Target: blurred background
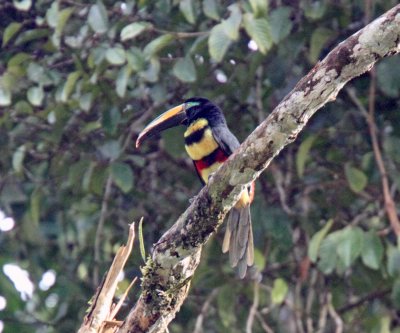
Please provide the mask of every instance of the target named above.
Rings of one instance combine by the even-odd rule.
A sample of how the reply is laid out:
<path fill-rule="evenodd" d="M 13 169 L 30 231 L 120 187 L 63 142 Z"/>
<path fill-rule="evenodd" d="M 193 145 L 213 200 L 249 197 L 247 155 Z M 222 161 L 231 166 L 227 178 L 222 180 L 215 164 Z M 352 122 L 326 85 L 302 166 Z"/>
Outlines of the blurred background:
<path fill-rule="evenodd" d="M 148 141 L 138 150 L 133 147 L 137 134 L 154 117 L 191 96 L 205 96 L 223 108 L 230 130 L 242 141 L 262 121 L 305 74 L 337 44 L 398 3 L 394 0 L 345 1 L 337 0 L 257 0 L 225 1 L 171 0 L 149 1 L 12 0 L 0 2 L 1 53 L 0 61 L 0 332 L 72 332 L 79 327 L 89 302 L 120 245 L 126 242 L 128 225 L 144 216 L 143 231 L 146 253 L 188 206 L 202 186 L 184 149 L 182 128 L 172 129 Z M 256 251 L 256 270 L 263 276 L 259 284 L 250 279 L 238 280 L 221 250 L 222 230 L 208 242 L 203 251 L 201 264 L 195 275 L 189 296 L 170 328 L 170 332 L 400 332 L 400 251 L 385 209 L 383 192 L 396 203 L 399 198 L 400 174 L 400 57 L 383 59 L 371 72 L 349 83 L 335 100 L 315 115 L 295 142 L 285 149 L 258 180 L 252 214 Z M 137 243 L 121 280 L 121 292 L 139 272 L 143 263 Z M 141 291 L 136 284 L 120 317 L 129 311 Z"/>

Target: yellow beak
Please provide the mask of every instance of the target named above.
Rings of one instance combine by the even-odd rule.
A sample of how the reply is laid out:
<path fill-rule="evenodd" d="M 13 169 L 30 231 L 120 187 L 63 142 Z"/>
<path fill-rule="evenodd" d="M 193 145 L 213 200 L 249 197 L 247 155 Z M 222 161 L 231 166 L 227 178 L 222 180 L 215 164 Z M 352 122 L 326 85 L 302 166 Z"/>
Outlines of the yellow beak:
<path fill-rule="evenodd" d="M 147 125 L 141 132 L 138 137 L 136 141 L 136 148 L 138 148 L 145 139 L 154 135 L 166 129 L 182 124 L 187 118 L 185 110 L 185 104 L 181 104 L 165 112 L 156 118 Z"/>

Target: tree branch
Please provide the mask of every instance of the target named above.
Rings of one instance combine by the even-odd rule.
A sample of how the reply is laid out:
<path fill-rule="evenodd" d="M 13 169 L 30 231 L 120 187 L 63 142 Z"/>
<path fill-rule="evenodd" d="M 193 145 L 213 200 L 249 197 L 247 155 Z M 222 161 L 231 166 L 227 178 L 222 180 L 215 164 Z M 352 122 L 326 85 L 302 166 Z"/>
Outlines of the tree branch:
<path fill-rule="evenodd" d="M 203 305 L 200 313 L 196 320 L 195 328 L 193 333 L 200 333 L 204 332 L 203 326 L 203 322 L 206 315 L 212 302 L 218 294 L 219 290 L 218 288 L 215 288 L 210 294 Z"/>
<path fill-rule="evenodd" d="M 252 333 L 252 329 L 254 321 L 254 319 L 258 310 L 259 302 L 259 283 L 260 282 L 256 281 L 254 283 L 254 290 L 253 303 L 251 307 L 247 318 L 246 325 L 246 333 Z"/>
<path fill-rule="evenodd" d="M 311 116 L 329 101 L 333 101 L 338 93 L 348 81 L 371 69 L 377 60 L 400 52 L 400 4 L 340 44 L 334 49 L 305 76 L 277 107 L 263 123 L 258 126 L 255 130 L 229 159 L 211 178 L 208 186 L 204 187 L 171 229 L 166 232 L 154 247 L 153 253 L 143 270 L 142 293 L 135 306 L 118 332 L 122 333 L 133 332 L 163 332 L 180 308 L 188 292 L 190 281 L 199 262 L 202 247 L 223 221 L 225 215 L 236 202 L 244 186 L 255 180 L 271 161 L 285 146 L 294 141 Z"/>

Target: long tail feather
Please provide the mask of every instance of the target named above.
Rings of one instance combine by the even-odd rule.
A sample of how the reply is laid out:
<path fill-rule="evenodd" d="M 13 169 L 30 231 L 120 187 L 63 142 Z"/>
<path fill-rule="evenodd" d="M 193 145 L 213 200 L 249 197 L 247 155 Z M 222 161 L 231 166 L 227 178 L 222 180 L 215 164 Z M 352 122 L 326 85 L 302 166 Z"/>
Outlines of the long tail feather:
<path fill-rule="evenodd" d="M 228 216 L 226 231 L 222 249 L 224 253 L 229 250 L 230 263 L 232 267 L 237 267 L 238 274 L 240 278 L 244 278 L 247 270 L 247 266 L 251 266 L 254 261 L 254 246 L 250 210 L 250 204 L 239 208 L 235 207 L 231 210 Z"/>

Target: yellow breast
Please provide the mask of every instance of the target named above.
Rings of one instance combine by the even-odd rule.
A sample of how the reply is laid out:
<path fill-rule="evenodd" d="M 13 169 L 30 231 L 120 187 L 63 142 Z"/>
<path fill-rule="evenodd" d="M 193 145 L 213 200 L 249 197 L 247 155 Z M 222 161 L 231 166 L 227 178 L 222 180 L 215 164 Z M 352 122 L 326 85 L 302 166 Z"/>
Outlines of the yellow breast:
<path fill-rule="evenodd" d="M 204 169 L 203 169 L 200 171 L 201 175 L 201 177 L 206 184 L 208 183 L 208 179 L 210 175 L 218 169 L 223 163 L 217 162 L 216 162 L 209 167 Z"/>
<path fill-rule="evenodd" d="M 202 138 L 200 142 L 194 143 L 190 145 L 186 145 L 185 147 L 188 154 L 193 160 L 199 160 L 203 158 L 213 152 L 218 146 L 217 142 L 214 139 L 211 129 L 207 129 L 204 133 L 203 137 Z"/>
<path fill-rule="evenodd" d="M 204 132 L 202 137 L 200 141 L 185 146 L 186 150 L 188 154 L 192 160 L 200 160 L 214 151 L 218 146 L 218 145 L 213 136 L 211 129 L 207 128 Z M 199 131 L 208 126 L 208 120 L 201 118 L 189 126 L 184 134 L 185 138 L 186 138 L 196 131 Z"/>

